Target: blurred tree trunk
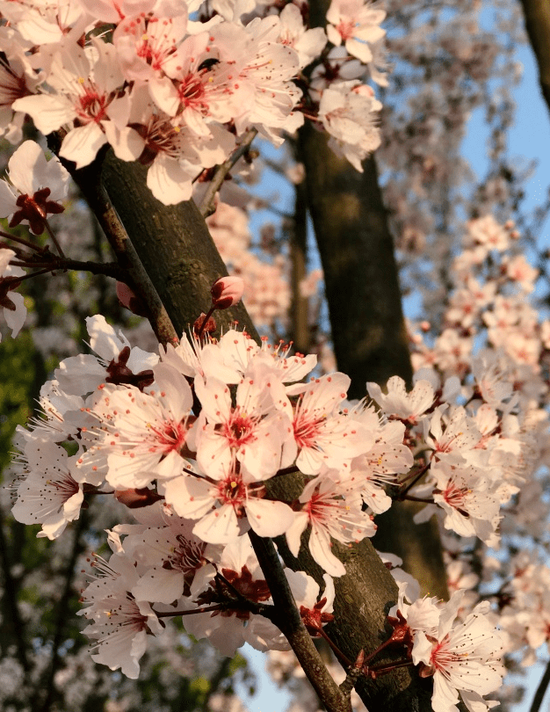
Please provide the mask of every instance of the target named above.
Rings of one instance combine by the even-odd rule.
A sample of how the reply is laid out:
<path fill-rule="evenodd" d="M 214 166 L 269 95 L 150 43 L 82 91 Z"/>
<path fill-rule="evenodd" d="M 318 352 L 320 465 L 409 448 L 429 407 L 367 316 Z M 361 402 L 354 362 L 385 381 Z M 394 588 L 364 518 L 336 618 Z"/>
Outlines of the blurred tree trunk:
<path fill-rule="evenodd" d="M 339 369 L 351 377 L 350 398 L 364 398 L 366 381 L 374 381 L 384 385 L 390 376 L 399 375 L 410 385 L 412 373 L 393 242 L 379 185 L 375 160 L 372 156 L 363 162 L 363 173 L 357 172 L 346 159 L 337 157 L 327 145 L 327 136 L 317 130 L 309 123 L 301 129 L 299 139 L 300 157 L 305 166 L 308 206 L 312 218 L 323 267 L 335 355 Z M 390 511 L 377 518 L 378 532 L 373 542 L 379 550 L 391 552 L 403 558 L 405 570 L 419 580 L 424 592 L 444 598 L 448 597 L 445 571 L 437 522 L 433 519 L 421 526 L 414 524 L 413 517 L 420 506 L 412 502 L 394 503 Z M 310 0 L 310 26 L 326 26 L 325 17 L 329 4 L 328 0 Z"/>
<path fill-rule="evenodd" d="M 550 112 L 550 2 L 547 0 L 520 0 L 523 7 L 525 21 L 525 25 L 529 39 L 537 61 L 539 72 L 539 80 L 543 96 Z"/>

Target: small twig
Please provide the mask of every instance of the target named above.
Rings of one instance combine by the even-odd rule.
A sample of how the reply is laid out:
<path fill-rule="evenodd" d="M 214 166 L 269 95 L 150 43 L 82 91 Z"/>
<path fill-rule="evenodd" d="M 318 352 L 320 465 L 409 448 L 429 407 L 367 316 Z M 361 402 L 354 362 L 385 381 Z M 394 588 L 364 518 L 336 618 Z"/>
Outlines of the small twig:
<path fill-rule="evenodd" d="M 243 137 L 241 143 L 228 159 L 222 164 L 218 168 L 207 190 L 199 207 L 200 212 L 203 217 L 207 217 L 214 212 L 214 200 L 217 192 L 223 183 L 224 179 L 240 158 L 248 151 L 253 140 L 257 134 L 257 130 L 253 128 L 248 130 Z"/>
<path fill-rule="evenodd" d="M 431 462 L 429 461 L 413 474 L 409 475 L 407 479 L 411 478 L 409 483 L 398 492 L 394 499 L 400 501 L 407 495 L 410 490 L 421 478 L 428 470 L 430 468 Z"/>
<path fill-rule="evenodd" d="M 271 539 L 263 538 L 250 529 L 249 536 L 272 596 L 276 612 L 273 621 L 285 635 L 306 675 L 328 712 L 351 712 L 351 704 L 348 696 L 343 693 L 330 675 L 313 642 L 302 620 L 274 545 Z"/>
<path fill-rule="evenodd" d="M 127 277 L 128 272 L 119 266 L 118 263 L 97 263 L 90 261 L 82 261 L 63 258 L 56 258 L 43 262 L 36 261 L 28 262 L 21 260 L 11 260 L 10 265 L 26 268 L 41 267 L 40 271 L 26 275 L 29 277 L 52 271 L 65 271 L 69 270 L 89 272 L 93 274 L 99 274 L 111 277 L 123 281 Z M 19 277 L 20 281 L 25 277 Z"/>
<path fill-rule="evenodd" d="M 211 612 L 218 612 L 226 609 L 227 607 L 222 604 L 217 604 L 201 608 L 168 612 L 161 612 L 153 610 L 153 611 L 158 618 L 167 617 L 183 616 Z"/>
<path fill-rule="evenodd" d="M 160 343 L 165 344 L 178 342 L 179 338 L 164 306 L 161 301 L 159 296 L 139 258 L 123 224 L 109 198 L 101 180 L 101 166 L 102 158 L 98 158 L 91 166 L 78 170 L 71 170 L 71 174 L 80 188 L 91 209 L 94 213 L 110 244 L 121 266 L 128 269 L 132 282 L 131 286 L 137 293 L 139 297 L 148 307 L 148 317 L 152 327 Z"/>
<path fill-rule="evenodd" d="M 45 252 L 47 248 L 41 247 L 25 239 L 0 230 L 0 236 L 23 245 L 36 252 L 40 253 Z"/>
<path fill-rule="evenodd" d="M 65 258 L 63 251 L 59 242 L 47 219 L 45 219 L 44 222 L 47 231 L 57 251 L 61 258 Z"/>
<path fill-rule="evenodd" d="M 541 705 L 549 684 L 550 684 L 550 660 L 546 667 L 543 675 L 535 693 L 529 712 L 539 712 Z"/>

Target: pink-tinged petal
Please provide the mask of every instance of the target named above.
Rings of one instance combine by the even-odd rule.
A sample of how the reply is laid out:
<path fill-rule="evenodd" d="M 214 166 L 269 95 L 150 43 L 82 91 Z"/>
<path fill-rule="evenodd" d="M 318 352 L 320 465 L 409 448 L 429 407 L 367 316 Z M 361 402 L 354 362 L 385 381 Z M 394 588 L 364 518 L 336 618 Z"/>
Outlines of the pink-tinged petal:
<path fill-rule="evenodd" d="M 17 292 L 11 291 L 9 295 L 11 300 L 15 306 L 15 310 L 4 309 L 4 317 L 7 325 L 12 331 L 12 337 L 15 338 L 18 334 L 24 323 L 27 314 L 27 310 L 24 304 L 24 297 Z"/>
<path fill-rule="evenodd" d="M 214 479 L 222 479 L 232 470 L 233 458 L 227 439 L 210 429 L 201 430 L 200 424 L 196 432 L 197 461 L 204 472 Z"/>
<path fill-rule="evenodd" d="M 17 209 L 16 202 L 16 196 L 12 190 L 4 180 L 0 180 L 0 217 L 6 217 L 14 213 Z"/>
<path fill-rule="evenodd" d="M 63 124 L 72 122 L 76 115 L 72 103 L 63 97 L 58 97 L 41 94 L 21 98 L 15 101 L 12 107 L 15 111 L 20 111 L 30 115 L 39 131 L 46 135 L 60 128 Z"/>
<path fill-rule="evenodd" d="M 310 537 L 309 546 L 311 554 L 315 561 L 330 575 L 338 577 L 344 575 L 346 571 L 342 562 L 332 553 L 331 548 L 332 544 L 329 536 L 325 529 L 313 526 Z"/>
<path fill-rule="evenodd" d="M 308 525 L 309 521 L 309 514 L 305 511 L 295 513 L 294 521 L 290 528 L 286 532 L 286 537 L 287 543 L 291 552 L 294 556 L 298 556 L 301 544 L 301 536 Z"/>
<path fill-rule="evenodd" d="M 230 505 L 224 505 L 203 517 L 195 526 L 192 533 L 206 542 L 214 544 L 226 544 L 238 537 L 240 533 L 240 529 L 237 517 L 234 508 Z"/>
<path fill-rule="evenodd" d="M 97 358 L 90 354 L 79 354 L 78 356 L 70 357 L 63 360 L 55 371 L 55 377 L 59 384 L 61 390 L 71 394 L 91 392 L 105 379 L 105 368 L 98 362 Z M 83 383 L 83 374 L 86 374 L 86 381 Z"/>
<path fill-rule="evenodd" d="M 436 674 L 434 677 L 434 689 L 431 702 L 434 712 L 456 712 L 457 708 L 456 705 L 459 701 L 459 696 L 456 690 L 446 678 L 440 674 Z"/>
<path fill-rule="evenodd" d="M 99 125 L 93 122 L 86 125 L 72 129 L 64 138 L 59 155 L 76 163 L 76 168 L 79 169 L 88 165 L 94 160 L 100 148 L 107 142 L 107 138 Z"/>
<path fill-rule="evenodd" d="M 210 494 L 211 485 L 204 480 L 200 480 L 188 475 L 182 475 L 166 482 L 164 486 L 166 500 L 174 509 L 179 516 L 193 519 L 197 519 L 203 516 L 210 511 L 215 501 Z"/>
<path fill-rule="evenodd" d="M 251 527 L 259 536 L 266 537 L 274 537 L 283 534 L 290 528 L 293 523 L 295 515 L 292 509 L 286 504 L 282 502 L 260 499 L 250 498 L 246 506 L 246 514 Z"/>
<path fill-rule="evenodd" d="M 192 194 L 193 179 L 200 171 L 187 171 L 182 167 L 178 161 L 165 155 L 159 154 L 149 169 L 147 175 L 147 185 L 155 197 L 161 202 L 166 205 L 173 205 L 190 199 Z"/>
<path fill-rule="evenodd" d="M 301 450 L 296 461 L 296 465 L 300 471 L 305 474 L 314 475 L 318 474 L 321 468 L 323 456 L 318 450 L 311 448 L 305 448 Z"/>
<path fill-rule="evenodd" d="M 157 106 L 169 116 L 175 116 L 180 106 L 180 98 L 175 87 L 171 81 L 165 78 L 160 80 L 152 79 L 149 81 L 148 86 L 151 97 Z"/>
<path fill-rule="evenodd" d="M 193 397 L 189 384 L 183 375 L 172 367 L 164 363 L 160 363 L 153 368 L 156 383 L 154 387 L 162 398 L 163 405 L 167 407 L 176 420 L 181 421 L 189 412 L 193 403 Z"/>
<path fill-rule="evenodd" d="M 113 121 L 106 121 L 101 124 L 109 143 L 112 147 L 116 156 L 120 159 L 126 161 L 130 161 L 137 160 L 141 155 L 145 147 L 145 142 L 141 136 L 132 128 L 126 127 L 121 130 L 116 127 Z"/>
<path fill-rule="evenodd" d="M 281 435 L 277 428 L 282 427 L 280 420 L 267 417 L 257 429 L 255 441 L 248 444 L 238 455 L 244 470 L 254 481 L 261 481 L 267 479 L 275 475 L 280 466 L 282 451 Z"/>
<path fill-rule="evenodd" d="M 225 383 L 215 378 L 209 378 L 206 382 L 201 378 L 197 377 L 195 380 L 195 390 L 202 406 L 201 414 L 205 416 L 209 423 L 221 423 L 229 419 L 231 412 L 231 395 L 229 389 Z"/>
<path fill-rule="evenodd" d="M 136 600 L 140 600 L 170 604 L 182 596 L 183 590 L 184 578 L 181 571 L 172 569 L 154 568 L 147 571 L 145 575 L 141 577 L 131 591 Z"/>

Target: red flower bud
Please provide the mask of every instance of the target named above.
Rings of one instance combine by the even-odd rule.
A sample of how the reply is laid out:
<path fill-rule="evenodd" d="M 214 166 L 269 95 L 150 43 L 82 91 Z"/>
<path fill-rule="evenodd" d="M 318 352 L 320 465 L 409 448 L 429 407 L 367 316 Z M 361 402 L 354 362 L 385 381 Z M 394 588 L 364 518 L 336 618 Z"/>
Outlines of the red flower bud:
<path fill-rule="evenodd" d="M 244 289 L 244 282 L 241 277 L 233 276 L 223 277 L 217 280 L 212 287 L 211 291 L 212 299 L 212 304 L 215 309 L 226 309 L 237 303 L 242 297 Z"/>

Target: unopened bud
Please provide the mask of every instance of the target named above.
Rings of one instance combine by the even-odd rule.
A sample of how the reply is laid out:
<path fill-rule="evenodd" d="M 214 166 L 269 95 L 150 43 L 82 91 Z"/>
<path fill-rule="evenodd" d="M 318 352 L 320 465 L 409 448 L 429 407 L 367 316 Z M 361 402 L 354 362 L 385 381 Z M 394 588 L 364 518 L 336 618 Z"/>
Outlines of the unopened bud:
<path fill-rule="evenodd" d="M 139 316 L 147 316 L 148 312 L 146 307 L 142 300 L 138 297 L 128 285 L 122 282 L 118 281 L 116 283 L 116 293 L 119 300 L 123 306 Z"/>
<path fill-rule="evenodd" d="M 137 489 L 132 489 L 116 490 L 114 494 L 115 498 L 130 509 L 140 508 L 152 505 L 152 504 L 163 498 L 154 491 L 147 488 L 141 488 Z"/>
<path fill-rule="evenodd" d="M 244 290 L 244 283 L 243 279 L 237 276 L 223 277 L 217 280 L 212 287 L 211 291 L 212 299 L 212 305 L 217 309 L 226 309 L 237 303 L 242 297 Z"/>

